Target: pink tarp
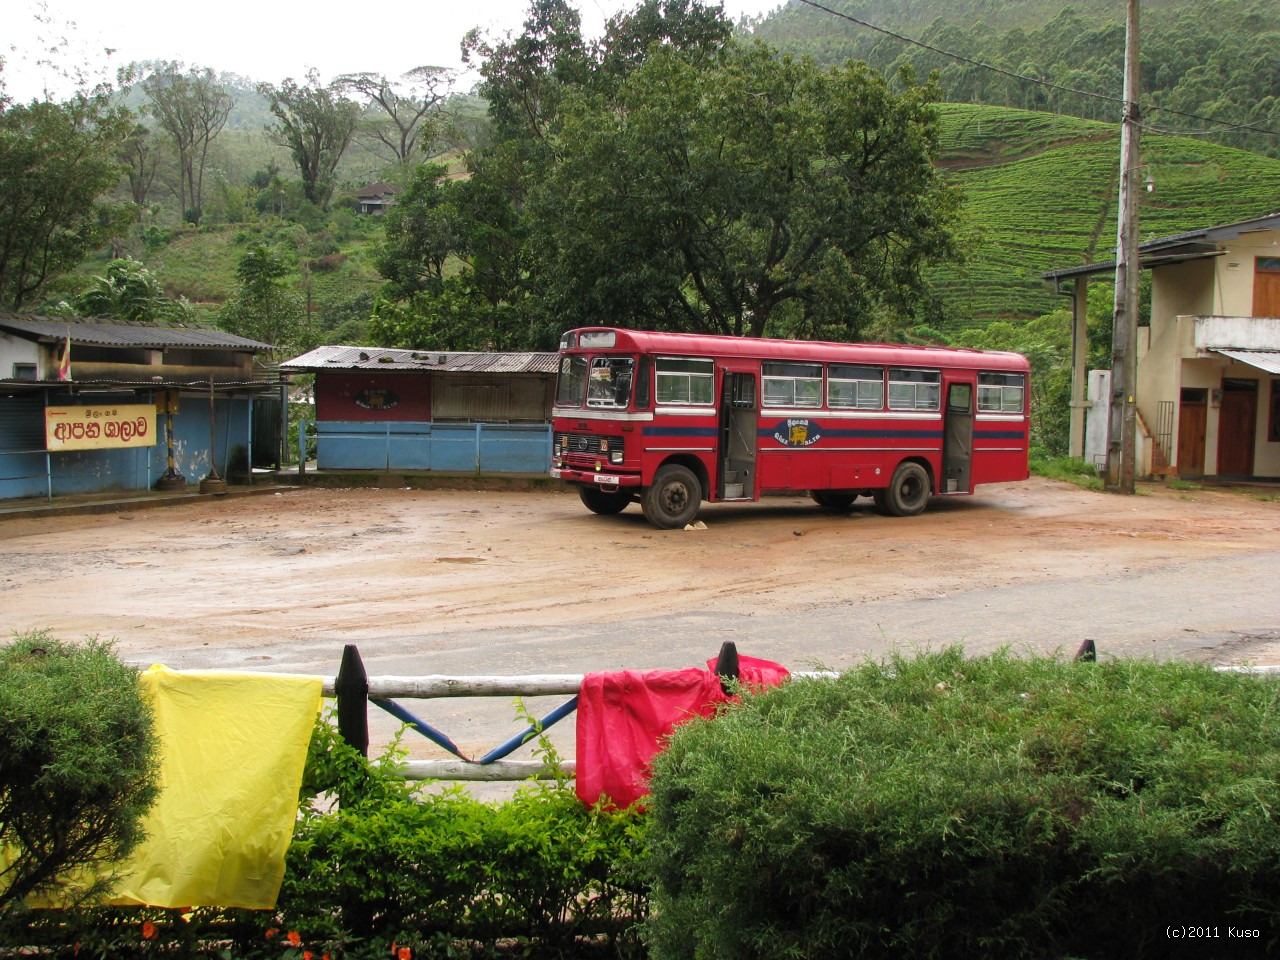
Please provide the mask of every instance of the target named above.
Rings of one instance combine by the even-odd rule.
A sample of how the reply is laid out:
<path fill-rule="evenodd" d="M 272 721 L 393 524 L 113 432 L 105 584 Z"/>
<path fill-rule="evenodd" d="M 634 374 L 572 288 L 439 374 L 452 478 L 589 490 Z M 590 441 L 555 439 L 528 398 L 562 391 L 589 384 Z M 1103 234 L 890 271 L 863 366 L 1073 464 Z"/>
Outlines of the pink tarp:
<path fill-rule="evenodd" d="M 623 809 L 647 795 L 651 761 L 677 724 L 693 716 L 711 716 L 718 704 L 730 698 L 723 691 L 712 659 L 706 669 L 630 671 L 586 674 L 581 687 L 577 712 L 577 756 L 576 789 L 578 797 L 589 806 L 603 799 Z M 777 685 L 790 676 L 788 671 L 776 663 L 744 656 L 739 658 L 740 679 L 747 688 Z"/>

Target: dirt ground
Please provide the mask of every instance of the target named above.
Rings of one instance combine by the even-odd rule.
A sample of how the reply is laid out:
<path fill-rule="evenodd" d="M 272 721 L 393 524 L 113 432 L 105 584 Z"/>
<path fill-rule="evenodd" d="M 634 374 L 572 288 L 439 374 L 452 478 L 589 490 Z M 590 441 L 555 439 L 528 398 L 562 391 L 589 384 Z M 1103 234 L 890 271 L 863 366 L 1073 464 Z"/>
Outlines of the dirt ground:
<path fill-rule="evenodd" d="M 973 654 L 1008 645 L 1018 651 L 1073 653 L 1085 638 L 1094 638 L 1102 656 L 1145 656 L 1231 663 L 1280 663 L 1280 492 L 1269 490 L 1177 490 L 1146 484 L 1132 497 L 1083 491 L 1067 484 L 1036 479 L 981 488 L 975 497 L 935 500 L 919 518 L 881 518 L 864 499 L 849 515 L 829 514 L 803 498 L 771 498 L 759 504 L 704 506 L 705 531 L 656 531 L 634 506 L 614 518 L 591 515 L 573 493 L 299 488 L 267 495 L 203 498 L 176 507 L 98 515 L 0 519 L 0 629 L 6 634 L 44 628 L 61 639 L 108 638 L 131 664 L 334 675 L 344 644 L 357 643 L 370 675 L 574 673 L 700 665 L 730 639 L 745 654 L 776 660 L 795 670 L 838 669 L 887 654 L 959 643 Z M 462 727 L 455 740 L 479 743 L 499 733 L 496 721 L 477 720 L 470 709 L 453 700 L 433 714 Z"/>

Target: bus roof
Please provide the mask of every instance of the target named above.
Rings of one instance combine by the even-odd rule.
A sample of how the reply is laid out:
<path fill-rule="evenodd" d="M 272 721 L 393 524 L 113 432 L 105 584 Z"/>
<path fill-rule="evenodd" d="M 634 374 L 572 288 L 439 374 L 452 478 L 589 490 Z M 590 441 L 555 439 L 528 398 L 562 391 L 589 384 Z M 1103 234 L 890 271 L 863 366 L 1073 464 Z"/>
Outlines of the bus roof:
<path fill-rule="evenodd" d="M 565 337 L 574 336 L 575 347 L 567 349 L 594 352 L 603 350 L 645 353 L 821 362 L 878 363 L 905 366 L 951 367 L 982 367 L 986 369 L 1028 371 L 1030 362 L 1018 353 L 963 348 L 877 343 L 849 343 L 741 337 L 718 335 L 640 331 L 608 327 L 581 327 L 566 332 Z M 582 333 L 616 334 L 613 347 L 576 347 Z"/>

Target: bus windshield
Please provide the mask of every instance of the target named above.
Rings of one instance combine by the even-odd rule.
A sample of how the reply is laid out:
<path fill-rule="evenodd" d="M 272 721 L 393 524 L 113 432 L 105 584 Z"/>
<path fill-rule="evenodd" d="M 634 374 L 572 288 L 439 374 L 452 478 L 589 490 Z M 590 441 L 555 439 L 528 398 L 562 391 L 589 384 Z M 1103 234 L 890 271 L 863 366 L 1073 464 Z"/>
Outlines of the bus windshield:
<path fill-rule="evenodd" d="M 606 407 L 613 408 L 626 407 L 629 400 L 633 375 L 634 359 L 630 357 L 610 357 L 598 356 L 591 360 L 590 371 L 587 389 L 587 406 L 592 407 Z"/>
<path fill-rule="evenodd" d="M 584 399 L 587 407 L 618 409 L 628 407 L 633 382 L 635 361 L 633 357 L 599 356 L 589 359 L 579 354 L 561 358 L 555 405 L 566 407 L 583 407 Z"/>

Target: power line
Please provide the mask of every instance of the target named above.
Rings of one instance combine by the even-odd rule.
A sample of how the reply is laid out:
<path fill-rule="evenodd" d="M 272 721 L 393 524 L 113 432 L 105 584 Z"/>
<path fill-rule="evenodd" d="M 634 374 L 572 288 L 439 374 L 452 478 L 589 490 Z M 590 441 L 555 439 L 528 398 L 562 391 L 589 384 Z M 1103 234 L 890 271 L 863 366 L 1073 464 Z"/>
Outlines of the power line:
<path fill-rule="evenodd" d="M 826 6 L 816 0 L 799 0 L 800 3 L 908 44 L 922 48 L 957 61 L 1017 80 L 1054 90 L 1123 105 L 1123 98 L 1086 90 L 1082 90 L 1055 83 L 1046 79 L 1022 74 L 949 51 L 923 41 L 896 32 Z M 1243 130 L 1280 138 L 1280 131 L 1245 123 L 1221 125 L 1217 130 L 1184 132 L 1148 127 L 1143 128 L 1159 133 L 1182 136 L 1205 136 L 1235 130 Z M 1151 112 L 1161 111 L 1169 114 L 1210 124 L 1220 124 L 1222 121 L 1162 106 L 1152 106 L 1147 109 Z"/>

